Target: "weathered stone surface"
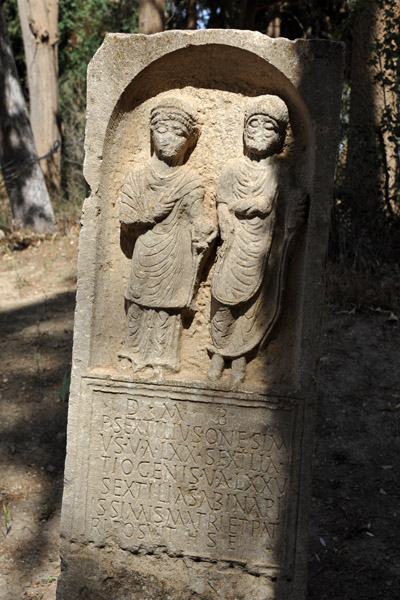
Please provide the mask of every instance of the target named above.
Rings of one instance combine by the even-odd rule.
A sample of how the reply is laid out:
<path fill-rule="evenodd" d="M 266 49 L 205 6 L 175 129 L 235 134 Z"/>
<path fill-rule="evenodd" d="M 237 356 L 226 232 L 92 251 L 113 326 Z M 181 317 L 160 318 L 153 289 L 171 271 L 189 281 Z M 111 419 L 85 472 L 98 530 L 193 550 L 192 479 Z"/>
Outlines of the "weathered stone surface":
<path fill-rule="evenodd" d="M 133 251 L 126 249 L 127 254 L 131 259 L 130 275 L 126 294 L 127 308 L 127 323 L 124 350 L 118 355 L 128 360 L 135 371 L 148 367 L 166 367 L 174 371 L 180 371 L 180 345 L 184 311 L 190 309 L 196 285 L 198 273 L 209 245 L 216 236 L 216 227 L 212 218 L 207 218 L 203 213 L 204 190 L 202 182 L 196 173 L 185 164 L 195 146 L 200 132 L 196 122 L 196 110 L 193 103 L 181 97 L 166 96 L 153 107 L 150 114 L 150 129 L 152 157 L 142 165 L 133 169 L 126 179 L 121 194 L 120 223 Z"/>
<path fill-rule="evenodd" d="M 326 247 L 342 73 L 343 47 L 332 42 L 272 39 L 254 32 L 211 30 L 192 32 L 167 32 L 153 36 L 109 34 L 89 66 L 85 175 L 92 191 L 85 203 L 80 241 L 79 274 L 61 538 L 63 569 L 57 592 L 58 600 L 210 599 L 301 600 L 305 594 L 308 519 L 318 351 Z"/>

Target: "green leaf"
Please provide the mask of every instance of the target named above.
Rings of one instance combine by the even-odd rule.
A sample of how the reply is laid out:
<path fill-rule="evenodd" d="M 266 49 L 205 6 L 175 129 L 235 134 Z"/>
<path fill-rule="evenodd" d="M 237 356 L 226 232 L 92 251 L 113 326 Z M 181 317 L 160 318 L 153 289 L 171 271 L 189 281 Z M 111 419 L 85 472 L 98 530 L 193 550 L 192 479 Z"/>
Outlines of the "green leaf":
<path fill-rule="evenodd" d="M 69 370 L 65 372 L 60 390 L 59 391 L 59 396 L 62 402 L 64 402 L 68 399 L 70 388 L 71 374 L 70 370 Z"/>

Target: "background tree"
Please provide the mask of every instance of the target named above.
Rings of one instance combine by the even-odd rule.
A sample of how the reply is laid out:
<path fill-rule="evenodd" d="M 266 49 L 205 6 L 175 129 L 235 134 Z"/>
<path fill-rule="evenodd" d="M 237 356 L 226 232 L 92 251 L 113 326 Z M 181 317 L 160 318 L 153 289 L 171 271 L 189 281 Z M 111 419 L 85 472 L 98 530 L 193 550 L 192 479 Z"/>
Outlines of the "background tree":
<path fill-rule="evenodd" d="M 47 154 L 51 151 L 56 140 L 61 140 L 58 71 L 58 0 L 18 0 L 18 5 L 25 51 L 28 79 L 31 123 L 37 150 L 40 156 Z M 41 166 L 50 190 L 60 190 L 60 153 L 56 152 L 41 161 Z"/>
<path fill-rule="evenodd" d="M 86 76 L 88 63 L 101 44 L 107 32 L 137 33 L 138 29 L 138 3 L 131 0 L 60 0 L 59 25 L 59 78 L 61 117 L 63 133 L 62 174 L 62 194 L 57 203 L 57 208 L 63 214 L 78 213 L 87 191 L 82 172 L 84 153 L 84 139 L 86 96 Z"/>
<path fill-rule="evenodd" d="M 197 7 L 196 0 L 186 0 L 186 15 L 187 13 L 186 22 L 186 29 L 193 30 L 197 29 Z"/>
<path fill-rule="evenodd" d="M 399 159 L 400 125 L 399 120 L 400 86 L 400 3 L 395 0 L 366 0 L 356 3 L 352 17 L 354 25 L 351 52 L 351 68 L 350 75 L 351 89 L 346 169 L 342 199 L 343 205 L 342 209 L 348 216 L 351 227 L 343 230 L 344 235 L 348 230 L 349 235 L 344 240 L 345 251 L 353 254 L 355 260 L 376 261 L 388 259 L 393 252 L 397 254 L 400 249 L 400 243 L 396 240 L 399 223 Z M 358 249 L 354 256 L 354 245 Z"/>
<path fill-rule="evenodd" d="M 43 175 L 38 162 L 34 141 L 27 111 L 19 80 L 0 0 L 0 163 L 2 170 L 3 178 L 9 198 L 15 223 L 19 228 L 29 228 L 37 232 L 46 233 L 53 229 L 54 217 Z"/>
<path fill-rule="evenodd" d="M 165 14 L 165 0 L 139 0 L 139 20 L 138 29 L 139 33 L 148 34 L 158 33 L 164 30 Z"/>

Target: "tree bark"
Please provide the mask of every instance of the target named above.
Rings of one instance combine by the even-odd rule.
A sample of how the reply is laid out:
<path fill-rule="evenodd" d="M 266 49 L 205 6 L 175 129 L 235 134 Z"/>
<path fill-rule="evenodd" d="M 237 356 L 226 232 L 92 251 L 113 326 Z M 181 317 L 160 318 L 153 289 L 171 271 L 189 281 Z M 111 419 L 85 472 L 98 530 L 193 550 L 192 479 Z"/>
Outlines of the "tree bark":
<path fill-rule="evenodd" d="M 278 16 L 274 16 L 269 23 L 267 28 L 266 35 L 273 38 L 277 38 L 280 37 L 281 33 L 281 18 Z"/>
<path fill-rule="evenodd" d="M 187 15 L 186 22 L 186 29 L 193 30 L 197 29 L 197 11 L 196 0 L 186 0 L 186 11 Z"/>
<path fill-rule="evenodd" d="M 346 166 L 346 192 L 348 205 L 354 217 L 354 222 L 360 231 L 365 224 L 366 228 L 375 219 L 393 209 L 391 197 L 399 164 L 396 159 L 397 149 L 389 134 L 384 129 L 382 121 L 385 110 L 390 109 L 394 118 L 398 111 L 396 95 L 383 80 L 394 79 L 395 75 L 386 68 L 384 62 L 376 52 L 376 44 L 383 40 L 385 28 L 391 25 L 385 21 L 383 7 L 375 0 L 370 0 L 363 3 L 363 7 L 356 13 L 353 32 L 351 67 L 351 92 L 349 122 L 349 133 Z M 380 82 L 376 76 L 382 77 Z"/>
<path fill-rule="evenodd" d="M 40 233 L 45 233 L 53 230 L 54 216 L 44 178 L 37 159 L 37 154 L 27 111 L 19 80 L 2 8 L 2 4 L 0 0 L 0 163 L 5 184 L 11 205 L 15 225 L 20 228 L 29 228 Z"/>
<path fill-rule="evenodd" d="M 18 0 L 18 7 L 22 30 L 27 67 L 30 104 L 30 115 L 32 128 L 39 157 L 46 154 L 53 148 L 55 140 L 61 140 L 58 77 L 58 0 Z M 60 190 L 60 153 L 56 152 L 49 157 L 41 161 L 41 166 L 50 189 Z"/>
<path fill-rule="evenodd" d="M 374 94 L 373 73 L 369 61 L 371 57 L 374 28 L 374 22 L 376 18 L 375 10 L 371 2 L 370 5 L 356 15 L 353 30 L 351 65 L 351 91 L 349 121 L 349 134 L 346 167 L 346 191 L 348 195 L 348 199 L 357 224 L 362 218 L 362 213 L 369 214 L 371 209 L 367 205 L 368 200 L 374 204 L 379 191 L 378 162 L 375 137 L 376 117 L 374 103 Z"/>
<path fill-rule="evenodd" d="M 139 0 L 139 24 L 138 29 L 139 33 L 148 34 L 158 33 L 159 32 L 164 31 L 165 5 L 165 0 Z"/>

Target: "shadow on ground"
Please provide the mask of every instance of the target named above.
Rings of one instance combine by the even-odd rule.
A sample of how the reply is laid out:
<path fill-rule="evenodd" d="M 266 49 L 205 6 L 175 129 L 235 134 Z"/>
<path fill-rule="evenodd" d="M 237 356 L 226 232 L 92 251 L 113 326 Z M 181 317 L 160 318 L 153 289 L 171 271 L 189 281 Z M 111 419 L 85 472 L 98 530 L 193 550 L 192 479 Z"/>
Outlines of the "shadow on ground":
<path fill-rule="evenodd" d="M 399 323 L 393 314 L 373 311 L 357 314 L 326 309 L 320 373 L 320 389 L 313 479 L 308 600 L 378 600 L 393 600 L 398 597 L 400 578 L 399 460 L 400 440 L 399 430 L 400 400 L 400 370 Z"/>
<path fill-rule="evenodd" d="M 70 368 L 72 344 L 73 314 L 75 299 L 75 293 L 65 292 L 51 298 L 13 310 L 0 312 L 0 358 L 2 366 L 0 380 L 0 509 L 8 511 L 8 532 L 5 536 L 6 523 L 2 523 L 0 558 L 1 570 L 6 582 L 0 588 L 0 598 L 6 600 L 22 597 L 31 598 L 42 597 L 33 591 L 39 583 L 52 583 L 58 568 L 58 521 L 61 502 L 66 434 L 67 402 L 61 400 L 59 393 L 64 376 Z"/>
<path fill-rule="evenodd" d="M 400 565 L 400 533 L 399 526 L 400 372 L 399 322 L 383 313 L 355 314 L 336 311 L 331 307 L 326 312 L 321 364 L 320 393 L 314 469 L 310 547 L 308 600 L 393 600 L 398 596 Z M 53 298 L 15 310 L 0 312 L 0 346 L 2 370 L 0 380 L 0 505 L 9 507 L 11 529 L 6 537 L 3 522 L 0 549 L 0 571 L 5 578 L 7 587 L 0 588 L 0 600 L 19 598 L 53 600 L 55 583 L 46 596 L 46 579 L 58 573 L 58 518 L 61 503 L 67 409 L 67 403 L 60 400 L 59 392 L 63 378 L 70 365 L 73 321 L 74 293 L 63 293 Z"/>

